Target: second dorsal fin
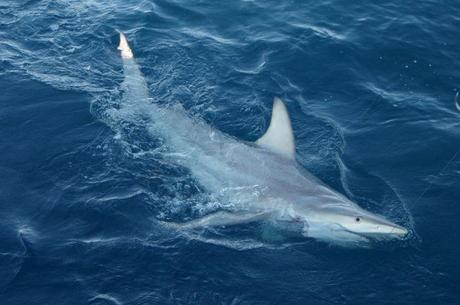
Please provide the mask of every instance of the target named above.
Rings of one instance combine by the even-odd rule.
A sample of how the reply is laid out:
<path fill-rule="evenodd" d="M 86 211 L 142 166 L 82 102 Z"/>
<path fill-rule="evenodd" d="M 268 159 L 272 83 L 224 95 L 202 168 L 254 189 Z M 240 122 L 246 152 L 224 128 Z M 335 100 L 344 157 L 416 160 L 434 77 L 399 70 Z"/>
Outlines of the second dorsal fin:
<path fill-rule="evenodd" d="M 290 119 L 287 109 L 283 102 L 279 98 L 275 97 L 273 104 L 272 116 L 270 124 L 265 134 L 255 142 L 259 145 L 291 159 L 295 159 L 295 142 Z"/>

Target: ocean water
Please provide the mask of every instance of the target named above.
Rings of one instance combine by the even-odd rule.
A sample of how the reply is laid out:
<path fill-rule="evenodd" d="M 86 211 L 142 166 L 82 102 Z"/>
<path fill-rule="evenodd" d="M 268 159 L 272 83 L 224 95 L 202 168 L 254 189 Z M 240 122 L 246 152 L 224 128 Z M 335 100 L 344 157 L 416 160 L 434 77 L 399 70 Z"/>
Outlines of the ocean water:
<path fill-rule="evenodd" d="M 460 85 L 460 4 L 456 1 L 289 1 L 29 0 L 1 0 L 0 11 L 0 304 L 8 304 L 411 304 L 460 304 L 460 114 L 453 100 Z M 301 166 L 364 207 L 411 229 L 409 238 L 366 248 L 340 246 L 266 230 L 260 223 L 225 228 L 191 238 L 158 224 L 162 221 L 180 221 L 197 218 L 219 208 L 188 170 L 165 157 L 163 140 L 146 131 L 144 115 L 135 114 L 127 120 L 113 116 L 121 98 L 122 64 L 118 50 L 118 29 L 126 33 L 147 82 L 152 102 L 181 105 L 188 115 L 240 140 L 255 141 L 268 125 L 274 95 L 282 97 L 290 111 L 297 143 L 297 159 Z"/>

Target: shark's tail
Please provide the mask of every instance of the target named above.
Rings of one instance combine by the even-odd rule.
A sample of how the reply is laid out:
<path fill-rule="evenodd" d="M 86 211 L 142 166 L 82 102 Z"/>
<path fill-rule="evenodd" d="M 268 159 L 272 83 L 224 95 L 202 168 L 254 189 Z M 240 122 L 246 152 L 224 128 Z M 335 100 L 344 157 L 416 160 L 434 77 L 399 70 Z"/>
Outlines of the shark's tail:
<path fill-rule="evenodd" d="M 118 48 L 121 52 L 121 57 L 124 59 L 129 59 L 133 58 L 133 54 L 131 49 L 129 45 L 125 35 L 121 32 L 120 33 L 120 42 Z"/>
<path fill-rule="evenodd" d="M 120 104 L 120 109 L 126 109 L 128 110 L 126 118 L 133 119 L 138 119 L 139 117 L 133 117 L 134 114 L 144 115 L 147 111 L 145 107 L 151 107 L 149 100 L 149 92 L 147 83 L 135 60 L 127 39 L 125 35 L 121 31 L 119 35 L 120 39 L 118 50 L 122 51 L 120 53 L 123 63 L 124 82 L 122 83 L 123 93 L 123 98 Z"/>

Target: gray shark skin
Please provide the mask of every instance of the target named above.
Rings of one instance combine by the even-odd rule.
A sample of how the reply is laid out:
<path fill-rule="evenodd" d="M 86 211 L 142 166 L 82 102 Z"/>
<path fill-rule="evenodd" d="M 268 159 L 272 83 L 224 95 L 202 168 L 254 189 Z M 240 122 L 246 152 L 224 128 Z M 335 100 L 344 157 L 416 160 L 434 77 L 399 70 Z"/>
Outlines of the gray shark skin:
<path fill-rule="evenodd" d="M 402 238 L 408 234 L 408 230 L 384 218 L 363 209 L 341 194 L 331 189 L 305 170 L 301 168 L 295 160 L 295 142 L 288 113 L 284 103 L 275 97 L 271 123 L 266 133 L 254 143 L 245 143 L 213 129 L 202 121 L 190 118 L 180 106 L 161 107 L 150 101 L 147 85 L 137 64 L 124 34 L 120 33 L 120 48 L 125 80 L 122 85 L 124 95 L 117 114 L 128 120 L 136 120 L 140 117 L 147 117 L 149 131 L 163 138 L 176 162 L 188 168 L 201 185 L 209 192 L 215 195 L 225 208 L 225 211 L 217 212 L 186 223 L 169 223 L 170 226 L 181 230 L 191 230 L 195 228 L 241 224 L 255 221 L 268 220 L 273 224 L 296 223 L 304 236 L 326 241 L 353 242 L 366 242 L 373 238 Z"/>

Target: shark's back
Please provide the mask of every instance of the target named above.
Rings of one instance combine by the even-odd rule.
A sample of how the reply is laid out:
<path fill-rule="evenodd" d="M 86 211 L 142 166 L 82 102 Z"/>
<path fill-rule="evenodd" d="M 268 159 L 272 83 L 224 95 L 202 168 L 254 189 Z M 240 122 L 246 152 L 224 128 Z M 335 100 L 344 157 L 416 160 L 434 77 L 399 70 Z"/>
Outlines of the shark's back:
<path fill-rule="evenodd" d="M 134 58 L 133 54 L 124 35 L 120 34 L 120 48 L 122 55 L 125 78 L 122 86 L 124 94 L 119 110 L 125 119 L 132 120 L 137 120 L 141 117 L 145 118 L 150 132 L 163 139 L 174 161 L 189 169 L 198 182 L 208 191 L 219 194 L 233 193 L 233 200 L 238 200 L 237 192 L 246 197 L 251 192 L 262 197 L 278 197 L 303 198 L 299 204 L 313 205 L 318 203 L 318 198 L 339 201 L 347 198 L 330 189 L 309 173 L 299 167 L 295 159 L 295 142 L 289 115 L 285 104 L 278 98 L 274 99 L 271 121 L 266 133 L 254 143 L 243 142 L 212 128 L 202 120 L 190 117 L 179 104 L 170 106 L 160 106 L 150 98 L 147 84 Z"/>

